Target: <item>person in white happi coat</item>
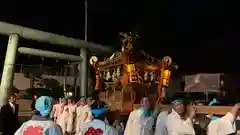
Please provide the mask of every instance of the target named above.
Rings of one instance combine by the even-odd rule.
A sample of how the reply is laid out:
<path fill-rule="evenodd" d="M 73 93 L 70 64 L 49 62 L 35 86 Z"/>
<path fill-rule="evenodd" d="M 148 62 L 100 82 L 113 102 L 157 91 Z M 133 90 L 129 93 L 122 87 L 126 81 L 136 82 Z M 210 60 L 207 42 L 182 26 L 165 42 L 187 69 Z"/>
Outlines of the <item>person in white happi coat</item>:
<path fill-rule="evenodd" d="M 236 128 L 235 121 L 238 116 L 240 116 L 240 103 L 236 104 L 235 105 L 232 109 L 230 113 L 229 111 L 225 116 L 221 117 L 217 117 L 215 116 L 212 120 L 208 126 L 208 129 L 207 134 L 210 135 L 226 135 L 231 134 L 236 132 Z"/>
<path fill-rule="evenodd" d="M 81 127 L 84 122 L 85 118 L 84 119 L 85 115 L 84 106 L 86 105 L 86 101 L 84 97 L 80 99 L 78 103 L 77 109 L 76 113 L 77 111 L 77 115 L 76 122 L 77 120 L 76 125 L 76 133 L 77 135 L 80 131 Z"/>
<path fill-rule="evenodd" d="M 63 99 L 60 98 L 58 103 L 56 103 L 53 107 L 52 113 L 52 117 L 55 123 L 56 121 L 57 123 L 57 120 L 59 117 L 61 113 L 61 107 L 63 103 Z"/>
<path fill-rule="evenodd" d="M 164 111 L 160 112 L 157 118 L 155 131 L 155 135 L 167 135 L 168 134 L 166 125 L 167 121 L 167 120 L 169 113 L 168 111 Z"/>
<path fill-rule="evenodd" d="M 124 131 L 124 126 L 123 122 L 119 122 L 121 121 L 117 119 L 117 120 L 114 121 L 112 126 L 115 128 L 119 135 L 123 135 Z"/>
<path fill-rule="evenodd" d="M 14 135 L 63 135 L 61 129 L 61 127 L 55 123 L 49 118 L 52 108 L 52 98 L 47 96 L 42 96 L 38 98 L 35 104 L 36 111 L 37 111 L 35 116 L 33 116 L 31 120 L 28 121 L 23 123 L 21 127 L 16 131 Z"/>
<path fill-rule="evenodd" d="M 67 123 L 67 128 L 66 130 L 69 135 L 71 135 L 75 133 L 76 126 L 75 122 L 76 114 L 77 105 L 76 107 L 75 102 L 72 98 L 69 98 L 68 101 L 68 105 L 67 105 L 69 113 Z"/>
<path fill-rule="evenodd" d="M 195 111 L 197 110 L 192 109 L 189 114 L 189 116 L 187 116 L 187 109 L 185 101 L 183 98 L 176 98 L 172 103 L 172 107 L 173 107 L 172 111 L 168 116 L 166 126 L 168 134 L 169 135 L 195 135 L 195 132 L 192 120 L 195 115 Z"/>
<path fill-rule="evenodd" d="M 145 135 L 151 134 L 153 133 L 152 129 L 153 129 L 154 120 L 152 116 L 152 112 L 150 110 L 150 105 L 149 101 L 147 97 L 144 97 L 141 101 L 141 107 L 138 109 L 131 112 L 128 119 L 124 133 L 124 135 Z"/>
<path fill-rule="evenodd" d="M 67 100 L 65 99 L 64 98 L 63 103 L 61 107 L 61 112 L 58 118 L 57 119 L 57 124 L 59 124 L 62 130 L 63 134 L 64 135 L 66 135 L 67 129 L 68 120 L 69 116 L 68 118 L 69 114 L 69 109 L 67 105 Z"/>
<path fill-rule="evenodd" d="M 84 120 L 83 121 L 85 122 L 93 120 L 92 119 L 92 114 L 91 109 L 90 109 L 93 102 L 92 97 L 88 97 L 86 101 L 86 105 L 84 106 L 82 114 L 83 113 L 84 114 L 83 118 Z"/>
<path fill-rule="evenodd" d="M 95 101 L 90 107 L 92 113 L 93 119 L 91 121 L 85 122 L 81 128 L 81 129 L 78 135 L 118 135 L 118 132 L 111 126 L 104 121 L 105 119 L 105 115 L 107 111 L 107 109 L 106 104 L 103 104 L 103 102 L 99 102 Z M 102 104 L 99 104 L 100 103 Z"/>

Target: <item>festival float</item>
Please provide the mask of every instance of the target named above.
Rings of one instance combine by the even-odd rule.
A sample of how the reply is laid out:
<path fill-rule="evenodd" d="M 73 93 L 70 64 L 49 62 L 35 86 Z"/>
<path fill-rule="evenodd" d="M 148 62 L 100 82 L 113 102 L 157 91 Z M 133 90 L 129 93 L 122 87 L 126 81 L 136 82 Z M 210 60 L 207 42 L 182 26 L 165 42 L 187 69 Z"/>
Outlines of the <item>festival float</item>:
<path fill-rule="evenodd" d="M 171 58 L 168 56 L 163 57 L 163 59 L 158 59 L 149 55 L 145 51 L 134 50 L 135 41 L 140 37 L 138 35 L 134 35 L 130 33 L 120 33 L 121 39 L 121 51 L 115 52 L 112 56 L 101 61 L 95 56 L 91 56 L 90 63 L 95 70 L 96 78 L 95 91 L 98 91 L 101 100 L 105 101 L 109 106 L 110 110 L 114 111 L 118 110 L 119 112 L 127 114 L 139 106 L 140 101 L 142 97 L 146 96 L 150 97 L 152 103 L 157 101 L 164 102 L 165 94 L 165 89 L 168 85 L 168 81 L 170 80 L 171 72 L 173 69 L 177 69 L 177 65 L 173 63 Z"/>
<path fill-rule="evenodd" d="M 95 89 L 99 94 L 100 99 L 106 102 L 109 106 L 110 111 L 108 119 L 110 121 L 114 120 L 120 116 L 118 115 L 126 116 L 134 109 L 138 108 L 141 98 L 145 96 L 148 96 L 152 103 L 156 103 L 158 100 L 160 104 L 159 109 L 163 110 L 167 110 L 171 111 L 171 105 L 164 104 L 165 96 L 165 91 L 169 84 L 168 83 L 170 79 L 172 71 L 177 69 L 178 67 L 172 60 L 170 56 L 166 56 L 161 59 L 154 58 L 145 52 L 134 49 L 135 42 L 139 37 L 139 36 L 126 33 L 120 33 L 122 46 L 121 51 L 115 52 L 112 56 L 101 61 L 95 56 L 91 56 L 90 62 L 95 72 L 96 77 L 95 78 Z M 185 77 L 185 92 L 188 93 L 192 91 L 198 91 L 207 90 L 211 92 L 215 89 L 221 84 L 219 79 L 220 75 L 216 75 L 215 79 L 213 79 L 211 74 L 205 75 L 201 78 L 202 74 L 195 77 L 190 77 L 191 79 L 188 77 Z M 197 109 L 197 114 L 204 115 L 210 115 L 214 114 L 219 115 L 224 115 L 231 110 L 232 106 L 205 106 L 200 104 L 195 106 Z M 202 78 L 205 81 L 201 81 Z"/>

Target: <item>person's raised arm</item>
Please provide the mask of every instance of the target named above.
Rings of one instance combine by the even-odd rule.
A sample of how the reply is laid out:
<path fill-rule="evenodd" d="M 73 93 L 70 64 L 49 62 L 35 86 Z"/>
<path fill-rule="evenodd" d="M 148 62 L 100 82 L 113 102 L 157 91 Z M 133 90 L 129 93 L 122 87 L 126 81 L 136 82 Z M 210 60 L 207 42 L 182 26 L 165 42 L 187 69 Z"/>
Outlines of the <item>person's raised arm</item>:
<path fill-rule="evenodd" d="M 224 116 L 223 117 L 216 120 L 211 121 L 209 125 L 208 126 L 208 133 L 206 134 L 211 135 L 226 134 L 230 134 L 236 132 L 236 128 L 235 121 L 237 117 L 238 115 L 239 117 L 239 113 L 240 105 L 239 103 L 237 104 L 235 104 L 231 111 L 232 112 L 229 112 Z"/>

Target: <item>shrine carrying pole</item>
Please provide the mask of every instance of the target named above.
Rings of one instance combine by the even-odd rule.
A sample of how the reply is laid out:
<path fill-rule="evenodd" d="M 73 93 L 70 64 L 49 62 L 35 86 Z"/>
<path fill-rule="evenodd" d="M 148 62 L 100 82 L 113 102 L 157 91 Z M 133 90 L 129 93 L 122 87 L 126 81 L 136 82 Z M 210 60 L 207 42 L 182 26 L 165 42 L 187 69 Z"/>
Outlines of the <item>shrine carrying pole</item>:
<path fill-rule="evenodd" d="M 12 88 L 15 60 L 17 52 L 19 39 L 20 37 L 23 38 L 30 40 L 34 40 L 39 42 L 43 42 L 57 45 L 66 47 L 77 48 L 77 49 L 84 48 L 97 52 L 113 52 L 112 48 L 90 42 L 87 42 L 83 40 L 73 38 L 55 34 L 38 30 L 17 25 L 3 22 L 0 21 L 0 34 L 9 36 L 9 39 L 6 53 L 4 65 L 1 82 L 0 93 L 0 107 L 7 102 L 7 98 Z M 81 59 L 83 60 L 87 60 L 87 56 L 85 55 L 81 55 Z M 81 77 L 85 77 L 81 79 L 88 81 L 87 80 L 86 75 Z M 85 73 L 86 69 L 82 69 L 80 69 L 84 71 L 80 71 Z M 84 89 L 85 91 L 88 89 Z"/>
<path fill-rule="evenodd" d="M 199 114 L 210 114 L 221 115 L 225 115 L 229 112 L 231 112 L 231 109 L 234 107 L 232 106 L 196 106 L 196 113 Z M 162 110 L 164 110 L 171 111 L 172 107 L 171 105 L 161 105 L 158 107 Z"/>

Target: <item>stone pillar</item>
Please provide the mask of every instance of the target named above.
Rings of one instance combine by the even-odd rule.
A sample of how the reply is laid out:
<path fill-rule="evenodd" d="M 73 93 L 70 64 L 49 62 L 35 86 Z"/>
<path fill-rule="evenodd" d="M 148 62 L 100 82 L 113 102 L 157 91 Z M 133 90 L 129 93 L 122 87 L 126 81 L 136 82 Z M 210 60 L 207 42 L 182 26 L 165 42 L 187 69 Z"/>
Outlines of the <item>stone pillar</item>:
<path fill-rule="evenodd" d="M 8 44 L 5 58 L 3 71 L 2 76 L 0 90 L 0 107 L 5 104 L 7 103 L 7 99 L 12 90 L 13 81 L 14 77 L 14 70 L 15 62 L 17 51 L 19 36 L 17 34 L 13 34 L 9 36 Z"/>
<path fill-rule="evenodd" d="M 82 58 L 82 60 L 80 66 L 80 73 L 79 73 L 81 78 L 80 79 L 80 96 L 85 96 L 85 97 L 87 96 L 88 86 L 88 62 L 87 49 L 82 48 L 80 52 L 80 54 Z"/>

